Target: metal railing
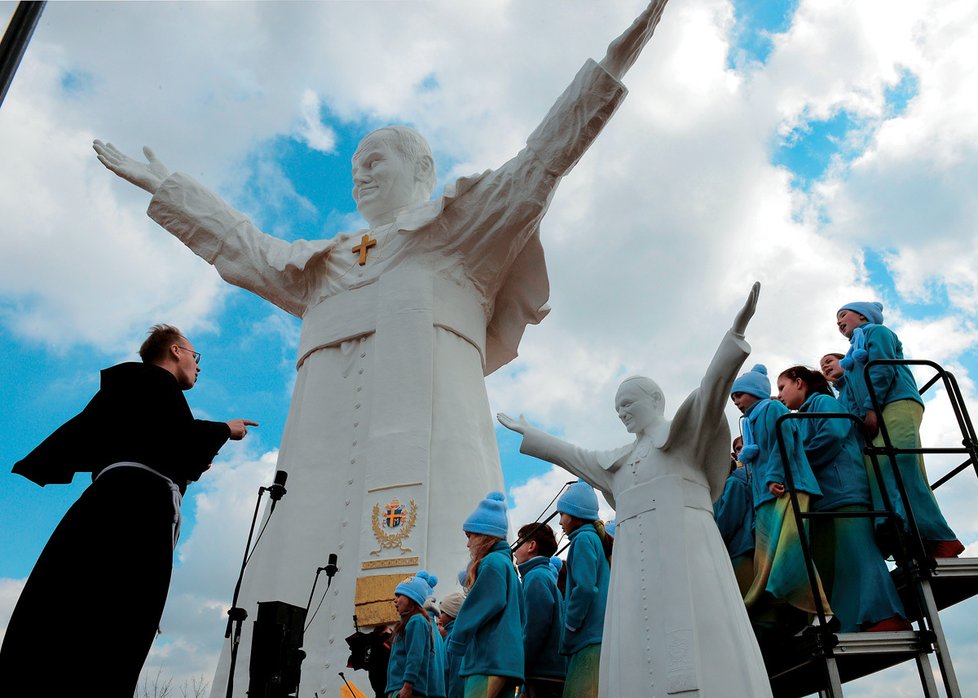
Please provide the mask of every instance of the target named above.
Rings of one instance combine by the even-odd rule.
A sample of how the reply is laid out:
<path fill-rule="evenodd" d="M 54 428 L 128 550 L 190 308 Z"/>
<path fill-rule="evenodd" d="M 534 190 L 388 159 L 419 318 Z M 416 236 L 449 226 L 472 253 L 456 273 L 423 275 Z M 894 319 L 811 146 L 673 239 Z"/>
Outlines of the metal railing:
<path fill-rule="evenodd" d="M 896 460 L 901 454 L 964 454 L 966 459 L 930 486 L 934 490 L 970 467 L 978 477 L 978 439 L 955 377 L 935 362 L 927 360 L 888 359 L 868 361 L 864 370 L 865 384 L 878 419 L 880 445 L 874 444 L 865 432 L 862 420 L 852 414 L 840 412 L 827 413 L 797 412 L 782 415 L 776 422 L 776 437 L 785 472 L 785 484 L 799 536 L 808 580 L 811 587 L 818 624 L 807 632 L 815 635 L 816 653 L 825 662 L 826 682 L 822 695 L 842 696 L 841 682 L 833 648 L 838 645 L 838 638 L 829 624 L 816 565 L 811 532 L 805 522 L 816 519 L 853 518 L 884 519 L 883 526 L 896 546 L 891 551 L 897 565 L 915 594 L 920 610 L 918 633 L 935 652 L 945 689 L 949 698 L 956 698 L 961 695 L 951 661 L 930 582 L 937 563 L 928 554 L 920 533 L 904 481 Z M 883 510 L 847 511 L 802 511 L 795 486 L 795 475 L 789 458 L 783 427 L 788 420 L 839 419 L 852 422 L 856 431 L 863 436 L 864 454 L 868 458 L 877 483 Z M 922 394 L 940 382 L 944 386 L 962 437 L 962 447 L 895 447 L 884 419 L 882 406 L 870 379 L 871 371 L 875 366 L 928 366 L 936 372 L 918 391 Z M 890 472 L 907 519 L 904 526 L 895 509 L 885 482 L 881 458 L 889 460 Z M 937 695 L 926 654 L 922 652 L 917 656 L 918 668 L 926 696 Z"/>

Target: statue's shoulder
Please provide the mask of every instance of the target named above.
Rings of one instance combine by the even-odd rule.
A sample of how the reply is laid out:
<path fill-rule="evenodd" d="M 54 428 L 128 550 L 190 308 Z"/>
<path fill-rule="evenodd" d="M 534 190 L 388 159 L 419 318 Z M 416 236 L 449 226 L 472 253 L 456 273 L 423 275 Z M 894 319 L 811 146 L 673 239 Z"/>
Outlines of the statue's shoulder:
<path fill-rule="evenodd" d="M 446 184 L 441 198 L 448 201 L 464 196 L 469 191 L 492 174 L 493 170 L 488 169 L 480 173 L 460 177 L 453 183 Z"/>

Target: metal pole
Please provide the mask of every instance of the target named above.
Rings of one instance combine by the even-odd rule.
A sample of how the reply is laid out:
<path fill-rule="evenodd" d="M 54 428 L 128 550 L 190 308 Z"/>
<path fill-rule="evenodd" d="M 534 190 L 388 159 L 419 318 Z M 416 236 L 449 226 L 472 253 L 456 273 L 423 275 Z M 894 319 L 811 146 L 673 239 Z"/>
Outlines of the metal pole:
<path fill-rule="evenodd" d="M 21 1 L 17 6 L 0 43 L 0 106 L 1 106 L 43 10 L 47 2 Z"/>

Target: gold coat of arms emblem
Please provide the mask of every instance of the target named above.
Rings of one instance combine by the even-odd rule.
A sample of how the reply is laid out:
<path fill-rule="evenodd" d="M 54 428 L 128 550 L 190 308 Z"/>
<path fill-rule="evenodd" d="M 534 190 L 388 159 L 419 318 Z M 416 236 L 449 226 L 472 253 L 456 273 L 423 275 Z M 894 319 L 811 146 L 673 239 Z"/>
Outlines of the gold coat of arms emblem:
<path fill-rule="evenodd" d="M 411 548 L 403 546 L 403 542 L 408 536 L 416 523 L 417 515 L 417 503 L 412 499 L 405 505 L 400 504 L 399 498 L 395 498 L 385 506 L 378 502 L 374 505 L 372 515 L 372 528 L 375 537 L 380 544 L 378 549 L 370 551 L 369 555 L 379 555 L 382 550 L 398 548 L 400 552 L 412 552 Z"/>

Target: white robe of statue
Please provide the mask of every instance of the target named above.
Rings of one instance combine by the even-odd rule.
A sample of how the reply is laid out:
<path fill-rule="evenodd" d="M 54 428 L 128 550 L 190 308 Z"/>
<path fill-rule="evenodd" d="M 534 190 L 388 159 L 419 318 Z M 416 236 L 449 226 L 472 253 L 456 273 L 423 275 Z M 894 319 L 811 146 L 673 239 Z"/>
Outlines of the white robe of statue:
<path fill-rule="evenodd" d="M 741 319 L 724 337 L 698 389 L 688 396 L 671 422 L 661 419 L 662 397 L 657 402 L 632 387 L 636 378 L 624 381 L 615 402 L 629 431 L 639 409 L 658 410 L 659 418 L 631 444 L 608 452 L 587 451 L 502 415 L 503 424 L 523 433 L 522 452 L 557 464 L 603 492 L 616 511 L 615 541 L 600 663 L 599 695 L 603 698 L 630 696 L 663 697 L 675 694 L 713 698 L 756 698 L 771 695 L 770 685 L 725 546 L 714 521 L 712 503 L 722 493 L 729 467 L 730 431 L 723 413 L 733 380 L 751 350 L 742 333 L 755 305 L 758 288 L 756 284 Z M 646 399 L 649 405 L 634 407 L 629 404 Z"/>
<path fill-rule="evenodd" d="M 504 489 L 483 376 L 514 358 L 525 325 L 543 319 L 549 288 L 538 228 L 560 177 L 576 162 L 624 97 L 624 87 L 592 61 L 587 64 L 516 157 L 496 170 L 458 181 L 441 199 L 403 213 L 390 225 L 326 241 L 288 243 L 262 233 L 246 218 L 186 175 L 174 174 L 164 181 L 150 204 L 149 215 L 217 269 L 224 279 L 259 295 L 302 320 L 297 378 L 277 466 L 289 473 L 288 488 L 246 572 L 239 605 L 254 617 L 255 602 L 277 600 L 305 606 L 314 572 L 333 551 L 341 563 L 325 605 L 306 634 L 303 684 L 311 688 L 335 685 L 349 653 L 343 638 L 353 632 L 355 577 L 428 569 L 448 584 L 469 560 L 460 524 L 488 491 Z M 382 550 L 374 532 L 375 505 L 383 512 L 392 499 L 418 507 L 412 530 L 399 548 Z M 247 688 L 249 620 L 239 650 L 235 687 Z M 411 566 L 362 570 L 362 563 L 392 557 L 417 558 Z M 354 248 L 368 232 L 376 241 L 362 267 Z M 221 662 L 226 673 L 227 648 Z"/>
<path fill-rule="evenodd" d="M 371 575 L 409 575 L 424 567 L 442 579 L 446 591 L 469 558 L 460 524 L 487 492 L 503 488 L 498 452 L 483 377 L 514 358 L 525 326 L 543 319 L 550 290 L 538 230 L 556 187 L 609 120 L 626 93 L 620 80 L 652 36 L 667 0 L 652 0 L 631 26 L 610 44 L 602 63 L 587 62 L 519 152 L 499 169 L 459 180 L 434 202 L 410 195 L 404 205 L 367 212 L 365 207 L 377 204 L 377 188 L 359 191 L 358 206 L 372 228 L 326 241 L 287 242 L 260 232 L 248 219 L 185 174 L 173 174 L 145 148 L 148 164 L 131 159 L 106 142 L 93 143 L 100 161 L 119 176 L 153 194 L 148 214 L 216 269 L 226 281 L 253 292 L 302 320 L 296 382 L 277 465 L 289 474 L 288 493 L 278 506 L 247 568 L 238 605 L 247 611 L 234 679 L 235 696 L 247 690 L 251 631 L 258 601 L 281 601 L 305 607 L 315 570 L 335 551 L 340 566 L 321 610 L 305 634 L 302 695 L 337 696 L 349 651 L 343 639 L 352 632 L 358 579 L 369 590 Z M 225 695 L 230 643 L 226 642 L 213 684 L 213 696 Z M 365 261 L 356 250 L 369 234 Z"/>

